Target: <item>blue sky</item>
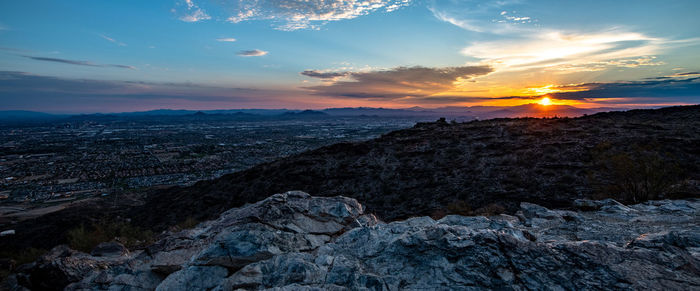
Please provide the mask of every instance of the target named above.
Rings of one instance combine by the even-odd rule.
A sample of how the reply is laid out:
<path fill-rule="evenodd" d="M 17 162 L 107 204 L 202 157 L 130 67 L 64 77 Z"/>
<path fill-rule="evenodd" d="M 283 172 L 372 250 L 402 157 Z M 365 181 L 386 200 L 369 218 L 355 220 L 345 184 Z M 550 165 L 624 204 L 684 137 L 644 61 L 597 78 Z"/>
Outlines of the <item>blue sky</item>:
<path fill-rule="evenodd" d="M 0 2 L 0 110 L 32 110 L 54 112 L 112 112 L 169 108 L 211 109 L 220 108 L 319 108 L 351 106 L 424 107 L 484 105 L 516 105 L 531 102 L 549 93 L 555 103 L 584 107 L 611 106 L 633 107 L 699 103 L 700 64 L 699 1 L 539 1 L 517 0 L 490 1 L 328 0 L 306 1 L 167 0 L 151 1 L 45 1 L 26 0 Z"/>

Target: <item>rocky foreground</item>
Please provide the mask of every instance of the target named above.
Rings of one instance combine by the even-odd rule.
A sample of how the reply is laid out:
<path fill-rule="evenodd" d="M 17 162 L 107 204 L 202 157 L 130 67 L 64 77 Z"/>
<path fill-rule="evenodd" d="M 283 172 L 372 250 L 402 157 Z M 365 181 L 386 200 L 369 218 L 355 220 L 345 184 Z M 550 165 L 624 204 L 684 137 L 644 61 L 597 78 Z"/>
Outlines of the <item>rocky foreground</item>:
<path fill-rule="evenodd" d="M 363 213 L 363 206 L 353 199 L 342 197 L 314 197 L 302 192 L 294 191 L 274 195 L 262 201 L 225 212 L 218 219 L 202 223 L 192 229 L 170 234 L 144 250 L 130 252 L 116 242 L 100 244 L 90 255 L 60 245 L 34 263 L 20 267 L 20 273 L 10 275 L 9 289 L 126 290 L 229 290 L 242 289 L 311 290 L 327 289 L 334 290 L 434 290 L 491 288 L 553 290 L 578 289 L 631 289 L 690 290 L 700 288 L 700 200 L 668 200 L 625 206 L 613 200 L 594 201 L 578 200 L 575 204 L 579 211 L 551 210 L 531 203 L 522 203 L 515 216 L 469 217 L 451 215 L 438 220 L 427 217 L 418 217 L 386 224 L 377 220 L 374 215 Z"/>

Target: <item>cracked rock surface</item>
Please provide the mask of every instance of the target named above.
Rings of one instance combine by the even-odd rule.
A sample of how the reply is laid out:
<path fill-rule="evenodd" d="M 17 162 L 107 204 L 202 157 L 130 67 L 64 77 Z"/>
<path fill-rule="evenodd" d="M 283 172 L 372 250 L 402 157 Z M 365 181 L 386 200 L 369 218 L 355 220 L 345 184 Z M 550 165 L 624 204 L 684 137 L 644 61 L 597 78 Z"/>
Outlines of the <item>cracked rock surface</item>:
<path fill-rule="evenodd" d="M 517 214 L 486 217 L 467 217 L 451 215 L 438 220 L 427 217 L 418 217 L 386 224 L 363 212 L 363 206 L 354 199 L 342 197 L 313 197 L 303 192 L 294 191 L 274 195 L 260 202 L 227 211 L 216 220 L 205 222 L 192 229 L 170 234 L 145 250 L 127 252 L 115 245 L 102 245 L 98 257 L 59 246 L 34 263 L 22 267 L 20 272 L 11 276 L 10 289 L 125 290 L 232 290 L 240 289 L 275 290 L 463 290 L 490 288 L 524 290 L 622 289 L 691 290 L 700 288 L 700 200 L 666 200 L 626 206 L 612 200 L 576 202 L 588 211 L 551 210 L 535 204 L 522 203 Z"/>

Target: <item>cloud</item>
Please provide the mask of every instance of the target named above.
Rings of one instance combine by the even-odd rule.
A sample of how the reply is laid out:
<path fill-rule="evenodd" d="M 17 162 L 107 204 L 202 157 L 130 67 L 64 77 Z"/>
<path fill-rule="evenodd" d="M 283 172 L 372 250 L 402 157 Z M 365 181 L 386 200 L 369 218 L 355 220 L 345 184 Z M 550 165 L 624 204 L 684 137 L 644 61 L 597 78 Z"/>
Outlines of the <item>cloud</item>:
<path fill-rule="evenodd" d="M 461 0 L 459 1 L 429 1 L 428 8 L 432 13 L 434 17 L 441 21 L 448 23 L 469 31 L 494 33 L 498 34 L 509 33 L 522 30 L 526 27 L 532 27 L 538 20 L 530 16 L 522 15 L 515 12 L 515 10 L 524 6 L 523 1 L 511 0 L 492 1 L 470 0 Z"/>
<path fill-rule="evenodd" d="M 700 104 L 700 76 L 690 77 L 679 76 L 675 78 L 667 77 L 661 77 L 643 81 L 586 83 L 578 84 L 558 85 L 546 86 L 553 91 L 561 91 L 545 94 L 541 93 L 527 96 L 511 96 L 491 97 L 444 95 L 420 97 L 401 99 L 395 101 L 416 104 L 453 104 L 481 102 L 504 100 L 538 100 L 545 96 L 558 100 L 564 100 L 587 103 L 617 105 L 653 104 L 657 105 L 682 104 Z"/>
<path fill-rule="evenodd" d="M 76 96 L 116 96 L 138 98 L 145 96 L 162 96 L 170 98 L 175 97 L 183 99 L 202 100 L 216 100 L 230 97 L 231 92 L 241 93 L 245 92 L 250 93 L 258 90 L 253 88 L 237 88 L 212 86 L 189 83 L 128 81 L 83 79 L 76 79 L 37 75 L 25 72 L 7 71 L 0 71 L 0 96 L 5 96 L 9 92 L 18 94 L 43 92 L 49 95 L 56 93 L 63 93 Z"/>
<path fill-rule="evenodd" d="M 494 67 L 498 71 L 520 71 L 536 69 L 561 74 L 580 72 L 602 71 L 612 68 L 632 68 L 665 65 L 655 57 L 672 48 L 700 42 L 696 39 L 671 39 L 634 31 L 624 27 L 613 27 L 591 31 L 583 31 L 543 28 L 535 17 L 527 14 L 541 13 L 542 9 L 547 9 L 550 4 L 539 1 L 506 0 L 496 1 L 461 0 L 459 1 L 429 1 L 428 7 L 435 18 L 469 31 L 479 33 L 479 37 L 474 37 L 485 41 L 474 41 L 460 51 L 463 55 L 479 59 L 480 63 Z"/>
<path fill-rule="evenodd" d="M 531 17 L 527 16 L 521 16 L 509 15 L 507 11 L 502 11 L 500 14 L 502 18 L 503 19 L 495 20 L 495 21 L 499 23 L 512 23 L 516 24 L 518 23 L 522 24 L 531 23 L 537 20 L 533 20 Z"/>
<path fill-rule="evenodd" d="M 300 73 L 302 75 L 314 78 L 325 79 L 335 79 L 347 76 L 351 73 L 347 72 L 324 72 L 316 70 L 307 70 Z"/>
<path fill-rule="evenodd" d="M 477 103 L 501 100 L 534 100 L 546 95 L 554 99 L 575 101 L 586 103 L 617 104 L 683 104 L 700 103 L 700 74 L 696 72 L 677 73 L 671 76 L 665 76 L 649 80 L 621 82 L 601 82 L 561 85 L 549 85 L 542 88 L 532 88 L 531 94 L 491 96 L 489 89 L 479 90 L 483 86 L 471 87 L 472 91 L 465 91 L 461 84 L 470 84 L 474 77 L 486 75 L 494 70 L 487 66 L 466 66 L 464 67 L 430 68 L 422 67 L 400 67 L 392 69 L 363 72 L 332 72 L 313 70 L 307 70 L 300 73 L 302 75 L 323 80 L 325 84 L 303 87 L 311 91 L 313 95 L 375 101 L 388 101 L 405 104 L 444 104 Z"/>
<path fill-rule="evenodd" d="M 0 103 L 5 110 L 27 110 L 76 113 L 95 112 L 114 112 L 137 111 L 166 108 L 177 109 L 187 108 L 192 109 L 249 108 L 279 108 L 280 104 L 300 108 L 314 104 L 314 97 L 309 97 L 307 91 L 288 89 L 272 89 L 223 86 L 185 82 L 156 82 L 80 79 L 38 75 L 24 72 L 8 71 L 0 71 Z"/>
<path fill-rule="evenodd" d="M 424 97 L 455 89 L 458 82 L 492 72 L 492 68 L 485 66 L 471 66 L 434 68 L 415 66 L 417 67 L 400 67 L 387 70 L 380 70 L 364 72 L 340 72 L 335 75 L 328 72 L 324 73 L 313 70 L 302 72 L 302 75 L 323 79 L 330 79 L 344 75 L 352 81 L 342 81 L 336 80 L 329 84 L 309 87 L 304 88 L 311 90 L 315 95 L 377 100 L 394 100 L 403 98 Z"/>
<path fill-rule="evenodd" d="M 186 22 L 197 22 L 211 19 L 211 16 L 207 14 L 207 13 L 191 0 L 184 0 L 185 8 L 181 13 L 180 20 Z"/>
<path fill-rule="evenodd" d="M 391 12 L 410 4 L 411 0 L 315 0 L 311 1 L 303 0 L 259 0 L 255 1 L 243 0 L 233 0 L 217 1 L 211 0 L 219 9 L 224 18 L 230 22 L 236 23 L 253 20 L 270 20 L 276 29 L 289 31 L 303 29 L 315 29 L 327 22 L 351 19 L 377 11 Z"/>
<path fill-rule="evenodd" d="M 454 16 L 444 11 L 437 10 L 433 7 L 429 7 L 434 16 L 435 17 L 440 20 L 451 24 L 466 30 L 477 32 L 483 32 L 484 28 L 476 24 L 475 21 L 468 19 L 461 19 Z"/>
<path fill-rule="evenodd" d="M 58 58 L 41 57 L 29 56 L 23 56 L 23 57 L 39 61 L 43 61 L 60 63 L 67 64 L 84 66 L 99 67 L 111 67 L 129 69 L 136 69 L 135 67 L 127 65 L 113 64 L 98 64 L 88 61 L 71 60 Z"/>
<path fill-rule="evenodd" d="M 217 38 L 216 40 L 220 42 L 234 42 L 237 40 L 234 38 Z"/>
<path fill-rule="evenodd" d="M 600 102 L 606 99 L 614 99 L 618 102 L 630 98 L 634 98 L 638 100 L 648 98 L 656 100 L 660 99 L 677 101 L 682 100 L 691 103 L 696 103 L 700 102 L 700 77 L 691 77 L 693 78 L 675 79 L 677 78 L 639 81 L 602 83 L 587 83 L 567 86 L 570 88 L 576 87 L 582 89 L 581 91 L 556 93 L 549 95 L 557 99 L 572 100 L 582 100 Z"/>
<path fill-rule="evenodd" d="M 122 42 L 120 42 L 112 38 L 102 34 L 99 34 L 100 37 L 106 40 L 116 44 L 120 46 L 126 46 L 126 44 Z"/>
<path fill-rule="evenodd" d="M 268 52 L 266 51 L 255 49 L 253 50 L 247 50 L 239 51 L 237 54 L 237 55 L 245 57 L 252 57 L 259 56 L 263 56 L 268 54 Z"/>
<path fill-rule="evenodd" d="M 491 65 L 500 69 L 521 70 L 536 68 L 549 68 L 555 70 L 565 71 L 598 70 L 610 67 L 630 67 L 659 65 L 664 63 L 654 61 L 654 55 L 662 51 L 665 39 L 651 37 L 640 33 L 630 32 L 615 29 L 596 33 L 570 33 L 559 31 L 543 31 L 517 39 L 507 39 L 473 43 L 461 51 L 464 55 L 480 59 L 483 63 Z"/>
<path fill-rule="evenodd" d="M 137 103 L 161 100 L 159 104 L 163 105 L 164 100 L 181 100 L 202 102 L 245 101 L 255 101 L 255 97 L 246 97 L 245 95 L 253 96 L 257 89 L 245 88 L 228 88 L 185 83 L 172 83 L 138 82 L 107 80 L 75 79 L 36 75 L 22 72 L 0 71 L 0 102 L 8 106 L 32 108 L 40 104 L 49 105 L 82 106 L 84 102 L 98 106 L 108 103 Z"/>
<path fill-rule="evenodd" d="M 31 52 L 30 50 L 14 48 L 10 47 L 6 47 L 0 46 L 0 50 L 4 51 L 13 52 L 25 53 L 29 53 Z"/>

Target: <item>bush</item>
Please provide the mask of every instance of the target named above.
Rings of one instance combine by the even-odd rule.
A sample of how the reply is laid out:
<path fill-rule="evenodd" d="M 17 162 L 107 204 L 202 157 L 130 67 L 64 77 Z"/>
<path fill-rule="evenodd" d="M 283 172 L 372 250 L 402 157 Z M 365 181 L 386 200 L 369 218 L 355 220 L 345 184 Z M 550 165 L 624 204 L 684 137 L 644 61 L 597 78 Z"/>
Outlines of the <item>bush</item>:
<path fill-rule="evenodd" d="M 601 144 L 594 149 L 593 156 L 597 170 L 589 174 L 589 178 L 598 193 L 598 198 L 613 198 L 623 202 L 634 203 L 663 198 L 670 194 L 672 186 L 681 181 L 683 172 L 674 159 L 655 150 L 653 146 L 642 147 L 633 145 L 632 150 L 624 152 L 615 151 L 610 144 Z"/>
<path fill-rule="evenodd" d="M 90 231 L 86 230 L 85 226 L 81 224 L 79 228 L 72 229 L 67 232 L 67 237 L 68 243 L 71 248 L 85 252 L 89 252 L 99 243 L 107 240 L 102 233 L 97 233 L 94 231 Z"/>
<path fill-rule="evenodd" d="M 446 209 L 439 208 L 434 210 L 433 211 L 430 216 L 432 219 L 437 220 L 438 220 L 444 217 L 448 214 Z"/>
<path fill-rule="evenodd" d="M 455 214 L 460 215 L 467 216 L 471 215 L 472 211 L 471 210 L 471 206 L 466 202 L 461 200 L 457 200 L 447 205 L 447 209 L 450 214 Z"/>
<path fill-rule="evenodd" d="M 493 216 L 505 213 L 506 209 L 505 207 L 500 204 L 496 203 L 492 203 L 480 208 L 479 208 L 473 212 L 474 215 L 487 216 Z"/>
<path fill-rule="evenodd" d="M 88 229 L 82 223 L 79 227 L 72 229 L 67 232 L 67 237 L 68 243 L 71 248 L 85 252 L 89 252 L 100 243 L 109 241 L 116 240 L 123 244 L 128 248 L 134 248 L 152 242 L 153 238 L 152 231 L 139 228 L 125 222 L 103 222 L 94 224 Z"/>
<path fill-rule="evenodd" d="M 7 249 L 0 251 L 0 259 L 7 260 L 0 267 L 0 284 L 5 280 L 10 273 L 14 271 L 15 268 L 24 264 L 34 262 L 41 256 L 47 252 L 45 249 L 39 249 L 31 247 L 30 248 L 18 249 Z"/>
<path fill-rule="evenodd" d="M 31 248 L 27 248 L 18 250 L 6 250 L 0 251 L 0 258 L 6 258 L 14 261 L 17 266 L 24 264 L 29 263 L 34 261 L 47 252 L 47 250 L 30 247 Z"/>
<path fill-rule="evenodd" d="M 181 230 L 194 228 L 199 222 L 199 221 L 191 216 L 188 216 L 186 219 L 178 224 L 177 225 L 177 229 Z"/>

